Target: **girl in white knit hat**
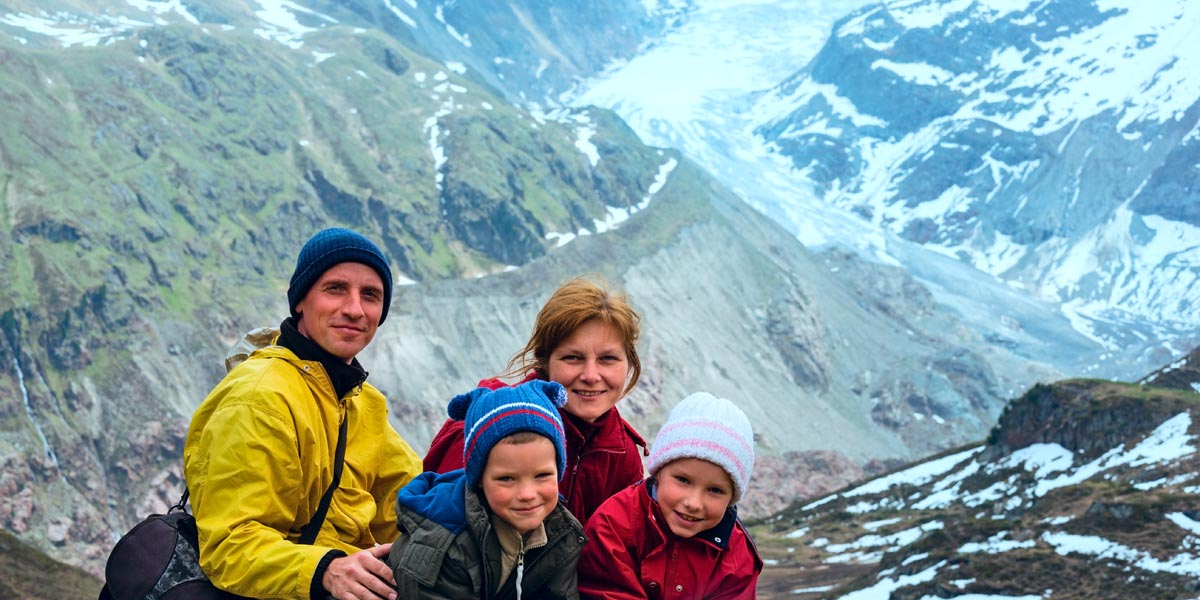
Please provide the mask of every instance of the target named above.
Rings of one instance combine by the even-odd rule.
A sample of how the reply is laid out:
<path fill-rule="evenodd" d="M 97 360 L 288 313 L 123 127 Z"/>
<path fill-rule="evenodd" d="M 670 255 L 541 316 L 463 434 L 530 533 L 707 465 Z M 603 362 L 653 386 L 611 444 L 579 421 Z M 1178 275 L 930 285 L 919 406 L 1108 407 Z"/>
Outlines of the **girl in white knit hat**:
<path fill-rule="evenodd" d="M 764 564 L 737 516 L 736 504 L 747 487 L 754 461 L 754 435 L 747 416 L 731 401 L 705 393 L 691 394 L 673 409 L 653 443 L 648 466 L 651 476 L 608 499 L 592 516 L 585 529 L 588 540 L 579 561 L 579 591 L 582 599 L 628 598 L 753 599 L 756 595 L 756 582 Z"/>

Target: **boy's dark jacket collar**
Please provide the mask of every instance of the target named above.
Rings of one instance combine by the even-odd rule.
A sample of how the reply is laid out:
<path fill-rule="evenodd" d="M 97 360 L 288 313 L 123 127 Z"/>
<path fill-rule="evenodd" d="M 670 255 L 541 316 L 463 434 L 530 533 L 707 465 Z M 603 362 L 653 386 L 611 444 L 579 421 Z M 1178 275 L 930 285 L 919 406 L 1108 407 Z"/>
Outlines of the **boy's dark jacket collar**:
<path fill-rule="evenodd" d="M 276 343 L 291 351 L 302 360 L 320 362 L 328 375 L 338 398 L 344 398 L 346 394 L 364 383 L 368 375 L 356 358 L 348 364 L 324 349 L 314 341 L 301 334 L 296 327 L 295 318 L 290 316 L 281 323 L 280 334 Z"/>

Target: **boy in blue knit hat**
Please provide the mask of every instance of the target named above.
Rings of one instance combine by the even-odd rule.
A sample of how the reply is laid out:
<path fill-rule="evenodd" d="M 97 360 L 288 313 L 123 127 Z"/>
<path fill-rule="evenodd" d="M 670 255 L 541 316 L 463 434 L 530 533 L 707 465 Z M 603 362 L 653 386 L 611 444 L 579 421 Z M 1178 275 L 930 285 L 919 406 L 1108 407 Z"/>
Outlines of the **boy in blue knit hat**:
<path fill-rule="evenodd" d="M 514 387 L 492 390 L 482 387 L 452 399 L 448 409 L 451 418 L 464 421 L 464 468 L 443 474 L 425 472 L 399 491 L 397 498 L 397 526 L 403 534 L 393 546 L 387 562 L 393 570 L 399 598 L 517 598 L 578 599 L 576 569 L 584 538 L 582 525 L 559 503 L 558 484 L 564 474 L 566 455 L 559 407 L 566 403 L 567 394 L 559 383 L 535 380 Z"/>

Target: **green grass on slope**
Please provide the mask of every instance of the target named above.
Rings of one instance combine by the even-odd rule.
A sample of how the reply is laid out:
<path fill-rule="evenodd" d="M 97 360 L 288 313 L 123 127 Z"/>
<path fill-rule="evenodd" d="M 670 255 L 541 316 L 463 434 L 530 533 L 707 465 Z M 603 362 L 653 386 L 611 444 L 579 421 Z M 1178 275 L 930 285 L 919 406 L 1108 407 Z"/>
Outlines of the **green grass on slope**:
<path fill-rule="evenodd" d="M 23 543 L 6 530 L 0 530 L 0 598 L 7 600 L 30 599 L 43 599 L 52 600 L 96 598 L 102 585 L 101 580 L 75 567 L 57 562 L 42 553 Z"/>

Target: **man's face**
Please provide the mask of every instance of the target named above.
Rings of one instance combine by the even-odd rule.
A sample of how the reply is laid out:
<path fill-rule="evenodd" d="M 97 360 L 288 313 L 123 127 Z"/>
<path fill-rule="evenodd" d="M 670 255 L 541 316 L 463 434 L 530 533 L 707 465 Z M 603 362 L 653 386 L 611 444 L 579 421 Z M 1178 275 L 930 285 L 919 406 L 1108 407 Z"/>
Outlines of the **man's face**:
<path fill-rule="evenodd" d="M 299 332 L 315 342 L 325 350 L 349 363 L 372 339 L 377 329 L 383 309 L 384 293 L 382 280 L 377 272 L 369 266 L 354 262 L 338 263 L 323 273 L 296 306 Z"/>

